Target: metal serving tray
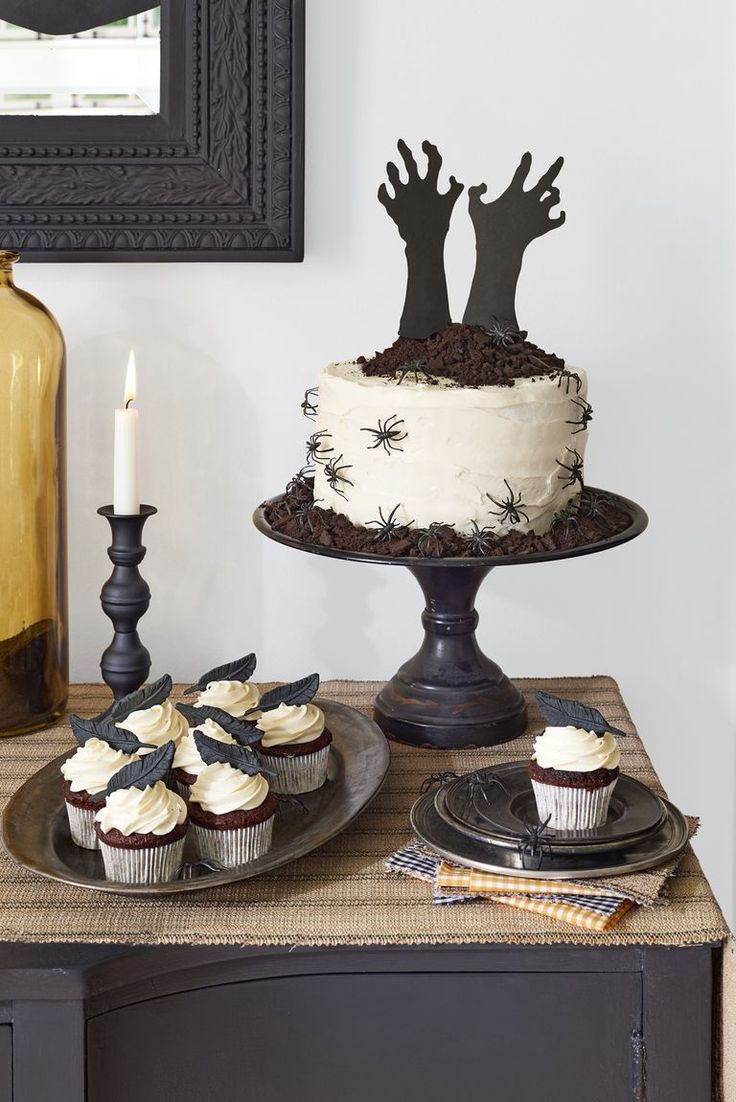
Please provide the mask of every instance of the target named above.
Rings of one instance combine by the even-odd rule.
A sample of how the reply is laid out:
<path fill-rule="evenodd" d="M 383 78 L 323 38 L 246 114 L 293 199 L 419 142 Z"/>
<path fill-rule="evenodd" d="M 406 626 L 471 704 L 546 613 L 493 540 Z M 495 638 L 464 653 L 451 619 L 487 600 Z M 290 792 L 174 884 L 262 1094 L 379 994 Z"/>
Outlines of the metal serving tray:
<path fill-rule="evenodd" d="M 214 872 L 198 869 L 194 878 L 152 885 L 126 884 L 105 880 L 101 853 L 82 849 L 71 841 L 62 790 L 60 767 L 68 754 L 59 756 L 27 780 L 9 801 L 2 818 L 2 840 L 10 856 L 20 864 L 45 877 L 94 890 L 127 895 L 152 896 L 200 890 L 254 877 L 302 857 L 340 833 L 373 799 L 381 787 L 390 762 L 390 750 L 384 735 L 374 722 L 352 708 L 331 700 L 317 700 L 333 737 L 328 763 L 328 780 L 320 790 L 301 796 L 307 811 L 286 804 L 277 814 L 271 850 L 263 857 L 237 868 Z M 191 840 L 186 840 L 184 862 L 197 861 Z"/>

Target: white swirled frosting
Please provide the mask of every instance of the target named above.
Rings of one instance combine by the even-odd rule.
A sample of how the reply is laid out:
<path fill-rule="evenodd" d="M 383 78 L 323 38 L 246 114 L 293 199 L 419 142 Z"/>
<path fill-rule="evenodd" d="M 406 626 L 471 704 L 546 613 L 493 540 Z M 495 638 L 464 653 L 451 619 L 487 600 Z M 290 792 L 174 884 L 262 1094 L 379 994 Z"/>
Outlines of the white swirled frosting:
<path fill-rule="evenodd" d="M 268 796 L 269 788 L 268 782 L 262 774 L 248 775 L 226 763 L 216 763 L 204 767 L 190 788 L 190 800 L 197 803 L 206 811 L 216 815 L 221 815 L 240 810 L 247 811 L 253 810 L 261 806 Z"/>
<path fill-rule="evenodd" d="M 76 751 L 61 767 L 62 776 L 70 782 L 70 788 L 72 792 L 86 791 L 90 794 L 96 794 L 104 790 L 113 774 L 132 761 L 133 757 L 111 747 L 103 740 L 91 737 L 84 745 L 79 747 Z"/>
<path fill-rule="evenodd" d="M 261 741 L 262 748 L 294 744 L 302 744 L 314 741 L 322 735 L 325 724 L 323 712 L 315 704 L 299 705 L 280 704 L 277 708 L 263 713 L 255 726 L 263 733 Z"/>
<path fill-rule="evenodd" d="M 619 766 L 620 753 L 615 737 L 608 731 L 600 737 L 595 733 L 569 726 L 567 727 L 549 727 L 535 739 L 532 757 L 541 768 L 551 768 L 571 772 L 589 772 L 602 768 L 613 770 Z"/>
<path fill-rule="evenodd" d="M 188 725 L 183 715 L 174 708 L 170 701 L 166 701 L 162 704 L 153 706 L 144 710 L 134 711 L 122 721 L 118 722 L 116 726 L 131 731 L 141 742 L 157 747 L 169 741 L 178 742 L 189 730 Z"/>
<path fill-rule="evenodd" d="M 152 833 L 156 835 L 166 835 L 186 820 L 187 812 L 186 803 L 179 795 L 168 788 L 163 781 L 157 781 L 154 785 L 141 789 L 136 788 L 118 789 L 108 796 L 104 807 L 94 816 L 104 833 L 116 828 L 124 835 Z"/>
<path fill-rule="evenodd" d="M 588 430 L 576 431 L 581 420 L 581 405 L 587 394 L 587 378 L 580 369 L 581 391 L 549 376 L 517 379 L 513 386 L 461 387 L 440 379 L 431 384 L 406 377 L 399 387 L 393 377 L 366 376 L 356 362 L 330 364 L 320 375 L 316 431 L 330 434 L 322 438 L 323 447 L 333 449 L 316 463 L 314 497 L 360 526 L 379 519 L 379 509 L 386 517 L 397 504 L 396 521 L 424 528 L 435 522 L 454 524 L 458 532 L 469 533 L 473 521 L 481 527 L 492 525 L 499 535 L 512 530 L 546 532 L 557 514 L 580 492 L 580 484 L 565 485 L 570 476 L 559 464 L 572 464 L 574 448 L 583 457 Z M 398 432 L 406 435 L 392 447 L 377 446 L 373 432 L 392 417 L 401 422 Z M 510 497 L 506 479 L 520 511 L 515 524 L 507 517 L 493 515 L 501 510 L 487 495 L 501 502 Z M 332 486 L 325 468 L 328 460 L 336 460 L 351 483 L 338 481 Z"/>
<path fill-rule="evenodd" d="M 258 689 L 252 683 L 237 681 L 223 680 L 209 682 L 205 690 L 200 693 L 194 706 L 199 707 L 205 705 L 222 709 L 235 717 L 241 717 L 248 711 L 256 707 L 260 699 Z"/>
<path fill-rule="evenodd" d="M 198 731 L 217 741 L 229 744 L 236 744 L 236 740 L 211 719 L 207 718 L 204 723 L 192 729 L 177 743 L 173 766 L 195 776 L 201 772 L 205 764 L 201 758 L 194 739 L 194 731 Z"/>

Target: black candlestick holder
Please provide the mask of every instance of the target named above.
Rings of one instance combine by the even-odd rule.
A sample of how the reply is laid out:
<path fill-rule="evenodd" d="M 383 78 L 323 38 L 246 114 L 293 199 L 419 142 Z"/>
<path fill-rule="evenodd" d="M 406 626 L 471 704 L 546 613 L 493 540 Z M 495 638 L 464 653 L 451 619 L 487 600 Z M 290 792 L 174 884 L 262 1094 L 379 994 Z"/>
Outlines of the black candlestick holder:
<path fill-rule="evenodd" d="M 138 568 L 146 553 L 146 547 L 142 543 L 142 531 L 146 520 L 157 512 L 155 506 L 141 505 L 139 514 L 116 514 L 112 505 L 98 509 L 98 513 L 108 519 L 112 532 L 112 542 L 108 549 L 108 555 L 114 565 L 112 573 L 102 588 L 100 597 L 103 610 L 112 621 L 115 632 L 112 641 L 103 653 L 100 664 L 103 679 L 112 690 L 116 701 L 146 683 L 152 661 L 149 652 L 140 639 L 137 629 L 138 622 L 149 607 L 151 595 L 147 582 L 141 577 Z"/>

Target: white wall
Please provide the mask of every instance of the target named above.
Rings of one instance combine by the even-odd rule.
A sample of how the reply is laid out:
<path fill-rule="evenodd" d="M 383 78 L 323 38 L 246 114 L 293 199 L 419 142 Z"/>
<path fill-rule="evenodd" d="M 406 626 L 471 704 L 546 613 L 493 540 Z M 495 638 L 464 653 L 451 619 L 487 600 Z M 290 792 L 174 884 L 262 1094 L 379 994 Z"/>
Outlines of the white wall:
<path fill-rule="evenodd" d="M 733 13 L 727 0 L 697 6 L 682 0 L 622 0 L 612 7 L 570 0 L 308 0 L 307 258 L 303 265 L 185 265 L 27 266 L 17 276 L 59 315 L 69 346 L 72 652 L 74 678 L 93 679 L 110 631 L 96 600 L 106 569 L 106 526 L 94 509 L 111 498 L 112 409 L 120 398 L 128 346 L 138 351 L 146 497 L 161 511 L 148 525 L 145 570 L 155 596 L 142 632 L 155 658 L 154 669 L 188 679 L 208 665 L 255 647 L 261 676 L 289 678 L 317 667 L 324 676 L 387 678 L 419 639 L 419 591 L 405 572 L 324 561 L 269 544 L 249 525 L 251 507 L 281 486 L 302 460 L 300 398 L 324 363 L 381 347 L 392 340 L 402 299 L 403 269 L 399 241 L 374 195 L 396 137 L 435 140 L 459 179 L 501 188 L 526 147 L 544 167 L 561 151 L 567 159 L 561 180 L 568 224 L 529 249 L 518 310 L 534 340 L 588 369 L 595 415 L 586 470 L 590 482 L 630 495 L 650 509 L 651 530 L 625 549 L 579 561 L 497 571 L 481 596 L 481 640 L 512 675 L 610 672 L 617 677 L 663 780 L 682 809 L 704 818 L 697 846 L 725 909 L 734 915 L 734 738 L 733 541 L 734 160 Z M 455 315 L 462 313 L 472 268 L 472 235 L 462 199 L 452 225 L 447 264 Z"/>

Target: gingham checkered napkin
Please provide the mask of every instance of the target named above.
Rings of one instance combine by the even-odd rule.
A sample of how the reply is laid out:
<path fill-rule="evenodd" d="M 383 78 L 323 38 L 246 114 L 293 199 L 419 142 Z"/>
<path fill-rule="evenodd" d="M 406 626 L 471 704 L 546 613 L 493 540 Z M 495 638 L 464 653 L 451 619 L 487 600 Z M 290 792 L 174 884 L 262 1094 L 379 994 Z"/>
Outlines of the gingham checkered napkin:
<path fill-rule="evenodd" d="M 555 881 L 503 876 L 454 865 L 444 861 L 421 842 L 415 841 L 392 854 L 386 862 L 386 868 L 433 884 L 433 903 L 448 904 L 488 898 L 501 904 L 542 914 L 579 927 L 594 930 L 607 930 L 635 905 L 631 900 L 607 891 L 598 892 L 589 884 Z M 452 888 L 461 889 L 461 893 L 453 892 Z"/>

